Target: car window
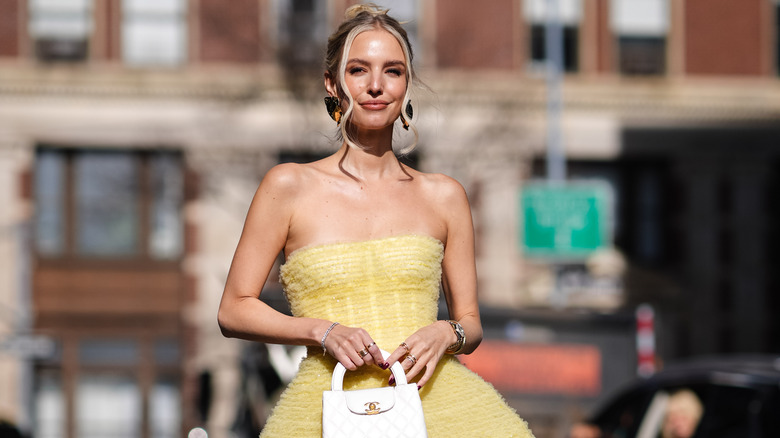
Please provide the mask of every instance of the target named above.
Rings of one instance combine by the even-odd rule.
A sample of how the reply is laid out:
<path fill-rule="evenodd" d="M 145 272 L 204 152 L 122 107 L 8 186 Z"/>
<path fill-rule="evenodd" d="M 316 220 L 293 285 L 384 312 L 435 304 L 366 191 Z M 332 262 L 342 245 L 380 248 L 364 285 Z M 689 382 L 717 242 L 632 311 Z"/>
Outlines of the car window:
<path fill-rule="evenodd" d="M 621 438 L 634 437 L 636 434 L 645 412 L 654 395 L 654 391 L 646 388 L 642 388 L 625 393 L 612 402 L 609 405 L 594 421 L 601 429 L 603 438 Z"/>
<path fill-rule="evenodd" d="M 773 405 L 771 394 L 759 388 L 752 388 L 716 385 L 709 385 L 702 388 L 698 388 L 698 392 L 704 404 L 704 414 L 696 434 L 695 438 L 713 437 L 732 438 L 742 438 L 772 436 L 778 436 L 771 433 L 766 429 L 776 429 L 776 418 L 770 418 L 762 418 L 762 412 L 772 417 L 777 417 L 778 410 L 773 412 L 766 410 Z M 777 408 L 775 400 L 774 408 Z"/>

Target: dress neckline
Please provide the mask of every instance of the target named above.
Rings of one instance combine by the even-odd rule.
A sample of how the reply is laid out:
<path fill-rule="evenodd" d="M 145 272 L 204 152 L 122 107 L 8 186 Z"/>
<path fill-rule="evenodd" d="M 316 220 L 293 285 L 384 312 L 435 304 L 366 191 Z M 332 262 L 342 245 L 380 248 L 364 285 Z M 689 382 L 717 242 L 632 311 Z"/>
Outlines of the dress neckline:
<path fill-rule="evenodd" d="M 434 237 L 424 234 L 408 233 L 404 234 L 396 235 L 359 240 L 349 240 L 329 242 L 309 244 L 296 249 L 287 256 L 285 258 L 285 264 L 298 255 L 307 251 L 331 247 L 346 246 L 365 244 L 372 244 L 397 240 L 408 239 L 422 239 L 437 244 L 443 251 L 444 247 L 444 243 Z"/>

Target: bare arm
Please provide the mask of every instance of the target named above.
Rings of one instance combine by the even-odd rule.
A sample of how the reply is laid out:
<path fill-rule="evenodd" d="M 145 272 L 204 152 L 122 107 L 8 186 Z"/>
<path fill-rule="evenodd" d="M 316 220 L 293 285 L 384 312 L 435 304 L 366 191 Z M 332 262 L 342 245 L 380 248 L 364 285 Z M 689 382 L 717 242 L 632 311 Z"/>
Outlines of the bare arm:
<path fill-rule="evenodd" d="M 447 234 L 442 270 L 442 283 L 451 319 L 456 320 L 463 326 L 467 341 L 462 352 L 468 354 L 475 350 L 481 342 L 483 334 L 478 308 L 473 225 L 470 208 L 466 194 L 461 185 L 448 177 L 446 182 L 437 187 L 441 202 L 442 219 L 446 226 Z M 422 387 L 432 376 L 436 366 L 450 345 L 454 344 L 457 339 L 450 324 L 445 321 L 439 321 L 422 328 L 407 338 L 406 342 L 412 355 L 418 359 L 413 365 L 410 360 L 404 359 L 402 363 L 407 372 L 407 378 L 411 379 L 424 370 L 424 373 L 417 383 Z M 401 347 L 394 351 L 388 360 L 390 364 L 408 354 L 405 348 Z"/>
<path fill-rule="evenodd" d="M 260 185 L 252 201 L 227 279 L 218 311 L 218 324 L 224 336 L 269 343 L 318 346 L 332 322 L 320 319 L 292 317 L 276 311 L 258 298 L 276 258 L 283 249 L 289 237 L 290 224 L 296 210 L 297 191 L 303 187 L 301 169 L 293 165 L 280 165 L 269 171 Z M 326 346 L 329 352 L 349 369 L 354 369 L 366 363 L 385 364 L 378 347 L 372 347 L 370 356 L 362 357 L 357 353 L 373 341 L 365 330 L 340 326 L 335 326 L 328 335 Z"/>
<path fill-rule="evenodd" d="M 453 195 L 453 201 L 449 204 L 448 237 L 443 263 L 443 273 L 442 284 L 450 318 L 459 322 L 463 326 L 466 336 L 466 341 L 462 354 L 469 354 L 475 350 L 482 341 L 483 333 L 479 311 L 477 291 L 477 276 L 475 258 L 475 242 L 473 225 L 470 207 L 464 189 L 458 185 L 458 193 Z"/>
<path fill-rule="evenodd" d="M 218 322 L 223 335 L 262 342 L 308 345 L 316 345 L 317 335 L 327 328 L 327 321 L 298 320 L 276 311 L 259 299 L 260 294 L 278 254 L 283 250 L 287 239 L 290 220 L 293 212 L 298 173 L 291 166 L 277 166 L 268 172 L 257 190 L 250 206 L 239 243 L 235 252 L 218 311 Z"/>

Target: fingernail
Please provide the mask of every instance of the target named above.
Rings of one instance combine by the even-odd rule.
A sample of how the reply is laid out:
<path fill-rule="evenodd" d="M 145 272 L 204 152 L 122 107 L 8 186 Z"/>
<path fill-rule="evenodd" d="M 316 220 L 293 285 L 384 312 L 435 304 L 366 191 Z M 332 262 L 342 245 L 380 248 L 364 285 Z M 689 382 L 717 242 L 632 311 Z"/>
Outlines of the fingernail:
<path fill-rule="evenodd" d="M 418 392 L 419 391 L 421 390 L 421 386 L 419 385 L 417 385 Z"/>
<path fill-rule="evenodd" d="M 391 385 L 395 384 L 395 380 L 394 376 L 391 376 L 388 381 L 389 385 Z"/>
<path fill-rule="evenodd" d="M 380 365 L 383 370 L 385 370 L 389 368 L 389 363 L 385 362 Z"/>

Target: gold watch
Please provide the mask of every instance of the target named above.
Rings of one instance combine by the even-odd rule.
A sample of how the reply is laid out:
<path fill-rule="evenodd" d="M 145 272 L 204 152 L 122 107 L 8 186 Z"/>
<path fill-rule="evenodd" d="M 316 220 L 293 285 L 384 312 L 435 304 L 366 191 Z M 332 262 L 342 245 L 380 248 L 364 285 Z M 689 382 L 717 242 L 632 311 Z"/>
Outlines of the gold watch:
<path fill-rule="evenodd" d="M 463 349 L 465 345 L 466 339 L 465 333 L 463 328 L 461 324 L 457 321 L 451 320 L 446 320 L 451 326 L 455 334 L 457 339 L 455 343 L 449 346 L 446 351 L 447 354 L 459 354 Z"/>

